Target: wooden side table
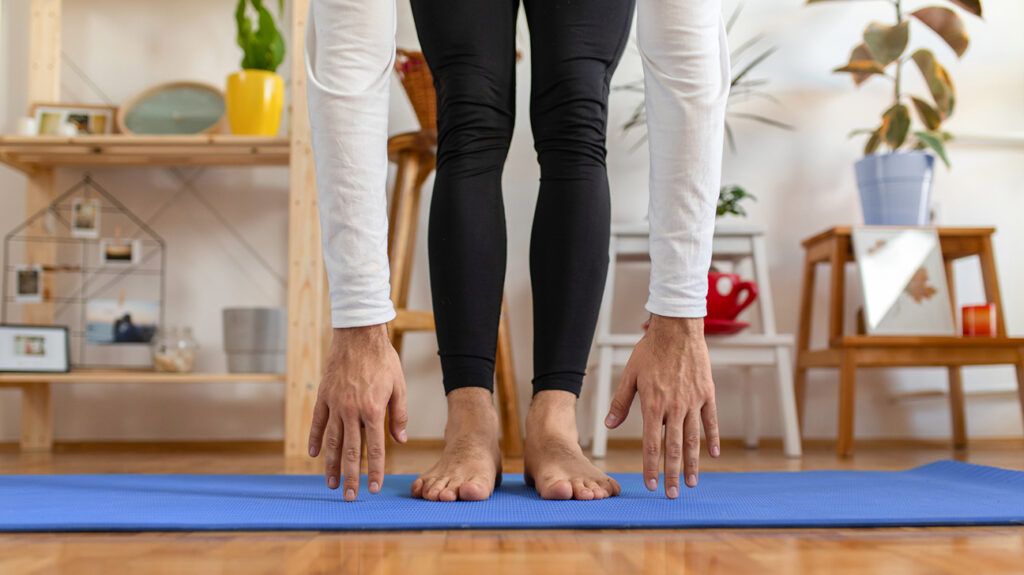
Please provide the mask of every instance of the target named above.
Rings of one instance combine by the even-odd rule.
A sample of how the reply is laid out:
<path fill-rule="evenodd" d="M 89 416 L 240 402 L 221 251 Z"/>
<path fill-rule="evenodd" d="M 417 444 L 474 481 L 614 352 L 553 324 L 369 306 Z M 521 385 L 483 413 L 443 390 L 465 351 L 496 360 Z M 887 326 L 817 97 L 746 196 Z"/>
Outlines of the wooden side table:
<path fill-rule="evenodd" d="M 995 228 L 937 228 L 952 302 L 951 314 L 957 314 L 954 290 L 953 263 L 960 258 L 979 256 L 987 301 L 995 305 L 997 317 L 997 333 L 995 337 L 925 336 L 881 336 L 847 335 L 844 329 L 845 273 L 847 264 L 854 262 L 851 240 L 852 227 L 833 227 L 804 241 L 805 259 L 797 340 L 797 364 L 795 378 L 798 411 L 802 423 L 805 404 L 807 370 L 811 368 L 837 368 L 839 372 L 839 392 L 837 453 L 844 457 L 853 452 L 856 371 L 858 367 L 902 367 L 939 366 L 948 368 L 950 402 L 954 448 L 964 448 L 967 443 L 961 368 L 970 365 L 1012 364 L 1016 366 L 1021 407 L 1024 414 L 1024 338 L 1007 338 L 991 238 Z M 813 302 L 817 265 L 822 263 L 830 265 L 830 291 L 828 344 L 824 349 L 810 349 L 814 307 Z"/>

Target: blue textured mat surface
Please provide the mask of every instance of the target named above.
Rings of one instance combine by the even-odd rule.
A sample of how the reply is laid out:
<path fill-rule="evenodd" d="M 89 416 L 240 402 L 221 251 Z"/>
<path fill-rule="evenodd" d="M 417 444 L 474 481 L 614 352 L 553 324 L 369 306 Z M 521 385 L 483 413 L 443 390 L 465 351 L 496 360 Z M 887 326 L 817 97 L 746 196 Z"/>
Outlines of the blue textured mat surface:
<path fill-rule="evenodd" d="M 327 490 L 320 475 L 98 475 L 0 476 L 0 531 L 350 530 L 507 529 L 572 528 L 821 527 L 1024 524 L 1024 472 L 944 461 L 901 472 L 831 471 L 751 473 L 704 473 L 698 489 L 684 489 L 680 499 L 671 501 L 644 488 L 639 474 L 616 474 L 624 490 L 620 496 L 600 501 L 542 501 L 515 475 L 506 475 L 503 487 L 487 502 L 438 503 L 412 499 L 408 490 L 414 476 L 388 476 L 383 493 L 371 496 L 364 490 L 358 503 L 343 503 L 339 493 Z"/>

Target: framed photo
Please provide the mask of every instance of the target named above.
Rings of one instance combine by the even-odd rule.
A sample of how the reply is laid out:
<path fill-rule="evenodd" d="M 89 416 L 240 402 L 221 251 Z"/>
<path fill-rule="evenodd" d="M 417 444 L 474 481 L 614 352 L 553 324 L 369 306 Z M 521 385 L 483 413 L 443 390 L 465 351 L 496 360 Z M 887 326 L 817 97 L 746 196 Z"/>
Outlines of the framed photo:
<path fill-rule="evenodd" d="M 17 265 L 15 268 L 15 301 L 18 303 L 39 303 L 43 301 L 43 269 L 41 265 Z"/>
<path fill-rule="evenodd" d="M 864 300 L 866 332 L 870 335 L 955 335 L 956 330 L 938 234 L 934 229 L 922 228 L 857 227 L 852 232 L 853 247 L 860 274 Z"/>
<path fill-rule="evenodd" d="M 86 302 L 86 343 L 99 345 L 116 344 L 149 343 L 156 332 L 160 309 L 159 302 L 146 300 L 91 299 Z"/>
<path fill-rule="evenodd" d="M 75 198 L 72 202 L 71 221 L 71 231 L 72 237 L 81 238 L 98 238 L 100 227 L 100 220 L 101 210 L 100 201 L 96 199 Z"/>
<path fill-rule="evenodd" d="M 62 130 L 63 124 L 73 124 L 77 129 L 79 135 L 113 134 L 114 120 L 118 109 L 114 106 L 82 104 L 38 103 L 33 105 L 30 114 L 36 121 L 38 135 L 63 135 Z"/>
<path fill-rule="evenodd" d="M 133 265 L 139 263 L 141 256 L 141 242 L 136 239 L 102 239 L 99 244 L 100 256 L 100 261 L 102 265 Z"/>
<path fill-rule="evenodd" d="M 70 352 L 67 326 L 44 326 L 9 324 L 0 325 L 0 371 L 9 372 L 66 372 L 70 370 Z"/>

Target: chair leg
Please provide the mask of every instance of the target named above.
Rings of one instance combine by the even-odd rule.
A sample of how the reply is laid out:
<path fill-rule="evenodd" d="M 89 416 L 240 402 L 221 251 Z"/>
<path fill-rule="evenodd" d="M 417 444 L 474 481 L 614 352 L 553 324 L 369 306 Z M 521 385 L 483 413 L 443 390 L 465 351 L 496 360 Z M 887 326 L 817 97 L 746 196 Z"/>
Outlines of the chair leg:
<path fill-rule="evenodd" d="M 779 346 L 776 350 L 776 357 L 778 396 L 781 420 L 783 427 L 783 445 L 785 455 L 789 457 L 801 457 L 802 453 L 800 430 L 798 420 L 796 400 L 794 396 L 794 384 L 791 378 L 793 373 L 791 363 L 790 349 Z"/>
<path fill-rule="evenodd" d="M 744 380 L 743 384 L 744 388 L 744 409 L 745 447 L 749 449 L 755 449 L 759 448 L 760 406 L 759 390 L 753 378 L 753 369 L 750 367 L 744 367 L 741 371 Z"/>
<path fill-rule="evenodd" d="M 840 366 L 838 428 L 836 452 L 839 457 L 848 457 L 852 452 L 853 446 L 855 411 L 855 399 L 856 367 L 854 352 L 846 351 L 843 355 Z"/>
<path fill-rule="evenodd" d="M 806 410 L 807 386 L 807 376 L 808 370 L 805 368 L 797 367 L 793 373 L 793 388 L 795 408 L 795 415 L 798 428 L 798 433 L 802 434 L 802 430 L 804 423 L 804 414 Z"/>
<path fill-rule="evenodd" d="M 518 393 L 511 348 L 511 335 L 509 330 L 505 304 L 502 303 L 502 313 L 499 324 L 498 343 L 496 355 L 496 378 L 498 394 L 498 402 L 502 431 L 502 446 L 503 454 L 507 457 L 518 457 L 522 455 L 523 443 L 519 414 Z"/>
<path fill-rule="evenodd" d="M 967 447 L 966 423 L 965 410 L 965 401 L 962 380 L 962 376 L 961 367 L 948 367 L 949 387 L 949 396 L 952 428 L 953 446 L 956 449 L 963 449 Z"/>
<path fill-rule="evenodd" d="M 51 395 L 51 385 L 46 383 L 25 384 L 22 388 L 21 429 L 20 448 L 22 452 L 43 451 L 51 451 L 53 443 L 53 417 Z"/>
<path fill-rule="evenodd" d="M 591 446 L 591 450 L 593 458 L 602 458 L 606 456 L 608 431 L 604 424 L 605 416 L 610 405 L 614 348 L 610 346 L 600 346 L 599 361 L 596 382 L 596 393 L 593 406 L 593 434 Z"/>

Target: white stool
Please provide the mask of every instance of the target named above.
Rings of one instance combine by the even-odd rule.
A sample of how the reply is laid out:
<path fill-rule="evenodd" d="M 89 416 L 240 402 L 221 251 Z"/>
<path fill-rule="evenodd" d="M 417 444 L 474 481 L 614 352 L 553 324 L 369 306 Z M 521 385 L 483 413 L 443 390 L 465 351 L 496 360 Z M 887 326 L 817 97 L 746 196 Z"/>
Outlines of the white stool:
<path fill-rule="evenodd" d="M 755 302 L 760 318 L 761 333 L 743 333 L 726 336 L 711 336 L 707 337 L 712 366 L 740 366 L 745 372 L 745 434 L 747 447 L 756 447 L 759 439 L 758 418 L 758 385 L 750 375 L 754 366 L 774 366 L 783 432 L 784 452 L 789 457 L 801 457 L 801 446 L 794 391 L 791 352 L 794 337 L 776 332 L 773 300 L 768 271 L 763 231 L 755 228 L 734 226 L 717 226 L 713 244 L 713 262 L 728 263 L 732 269 L 749 259 L 753 269 L 753 279 L 758 285 L 759 296 Z M 642 334 L 611 334 L 612 303 L 614 299 L 615 263 L 627 261 L 649 261 L 649 226 L 647 222 L 612 225 L 610 246 L 610 264 L 597 332 L 598 362 L 592 452 L 594 457 L 605 457 L 607 444 L 607 430 L 603 423 L 610 401 L 613 366 L 624 366 Z"/>

